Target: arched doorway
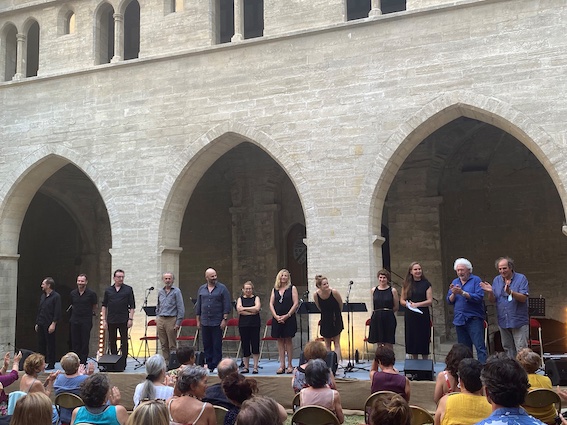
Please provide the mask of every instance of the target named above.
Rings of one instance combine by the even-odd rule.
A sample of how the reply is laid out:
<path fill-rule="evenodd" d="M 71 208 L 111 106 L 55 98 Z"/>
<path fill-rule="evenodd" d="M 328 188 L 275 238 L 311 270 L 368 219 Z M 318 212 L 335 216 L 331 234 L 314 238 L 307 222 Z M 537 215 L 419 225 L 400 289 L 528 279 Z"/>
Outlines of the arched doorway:
<path fill-rule="evenodd" d="M 89 278 L 89 287 L 101 296 L 110 276 L 111 261 L 109 251 L 111 244 L 110 222 L 105 205 L 95 185 L 83 172 L 73 165 L 67 164 L 55 172 L 42 183 L 30 203 L 25 213 L 19 236 L 18 252 L 20 256 L 18 263 L 16 331 L 16 346 L 32 349 L 37 349 L 37 338 L 33 330 L 41 292 L 40 285 L 43 278 L 49 275 L 55 279 L 55 290 L 61 294 L 63 314 L 57 328 L 57 358 L 69 350 L 68 325 L 69 317 L 65 310 L 70 306 L 69 292 L 76 287 L 76 278 L 79 273 L 86 273 Z M 97 336 L 95 331 L 91 336 L 91 353 L 96 352 Z"/>

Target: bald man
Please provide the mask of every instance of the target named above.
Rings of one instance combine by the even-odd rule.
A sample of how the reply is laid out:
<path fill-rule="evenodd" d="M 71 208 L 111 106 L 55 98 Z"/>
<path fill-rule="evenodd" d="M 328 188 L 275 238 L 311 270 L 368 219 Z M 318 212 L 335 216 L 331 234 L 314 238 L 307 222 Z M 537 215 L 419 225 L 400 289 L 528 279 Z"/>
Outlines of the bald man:
<path fill-rule="evenodd" d="M 222 358 L 222 333 L 226 325 L 231 309 L 231 303 L 230 294 L 225 285 L 217 281 L 217 274 L 214 269 L 210 268 L 205 271 L 205 277 L 206 283 L 199 288 L 197 295 L 197 301 L 195 305 L 195 309 L 197 325 L 201 329 L 201 333 L 204 347 L 205 361 L 210 371 L 213 372 Z"/>

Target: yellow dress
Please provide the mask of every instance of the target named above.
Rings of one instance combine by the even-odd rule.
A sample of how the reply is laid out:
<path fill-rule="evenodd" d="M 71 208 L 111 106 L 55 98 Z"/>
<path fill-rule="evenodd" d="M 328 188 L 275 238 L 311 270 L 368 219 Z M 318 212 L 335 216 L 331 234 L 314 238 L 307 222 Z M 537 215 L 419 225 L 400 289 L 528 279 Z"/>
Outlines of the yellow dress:
<path fill-rule="evenodd" d="M 488 417 L 492 412 L 492 408 L 485 396 L 481 396 L 468 393 L 455 393 L 447 396 L 445 412 L 441 425 L 473 425 Z"/>
<path fill-rule="evenodd" d="M 554 404 L 538 408 L 522 406 L 529 414 L 535 417 L 541 421 L 547 424 L 554 424 L 554 421 L 557 414 Z M 544 388 L 549 389 L 553 389 L 551 381 L 549 377 L 543 375 L 535 374 L 528 374 L 528 378 L 530 385 L 530 389 Z"/>

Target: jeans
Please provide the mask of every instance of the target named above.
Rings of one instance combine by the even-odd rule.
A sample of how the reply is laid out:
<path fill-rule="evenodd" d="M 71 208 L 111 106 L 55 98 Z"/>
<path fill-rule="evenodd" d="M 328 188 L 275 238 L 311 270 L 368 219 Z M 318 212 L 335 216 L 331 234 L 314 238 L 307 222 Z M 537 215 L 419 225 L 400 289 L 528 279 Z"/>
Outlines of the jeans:
<path fill-rule="evenodd" d="M 201 329 L 205 358 L 205 362 L 210 370 L 215 369 L 222 358 L 222 329 L 218 326 L 202 326 L 202 331 Z"/>
<path fill-rule="evenodd" d="M 484 337 L 484 320 L 479 317 L 472 317 L 467 320 L 465 324 L 460 326 L 456 326 L 458 342 L 468 346 L 472 350 L 473 345 L 475 346 L 478 360 L 483 364 L 486 362 L 487 354 L 487 350 Z"/>

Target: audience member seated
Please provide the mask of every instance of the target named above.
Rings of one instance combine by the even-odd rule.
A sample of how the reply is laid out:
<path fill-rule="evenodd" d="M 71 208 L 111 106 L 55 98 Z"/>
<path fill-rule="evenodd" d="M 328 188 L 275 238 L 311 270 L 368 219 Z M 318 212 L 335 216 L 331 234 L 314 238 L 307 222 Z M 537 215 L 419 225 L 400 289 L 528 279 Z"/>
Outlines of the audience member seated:
<path fill-rule="evenodd" d="M 284 408 L 272 398 L 264 396 L 255 396 L 243 402 L 236 421 L 236 425 L 284 425 L 287 419 L 287 414 Z"/>
<path fill-rule="evenodd" d="M 477 425 L 542 425 L 543 423 L 529 415 L 520 405 L 524 402 L 529 386 L 527 373 L 517 360 L 511 359 L 504 353 L 499 353 L 489 357 L 483 368 L 481 375 L 481 380 L 484 386 L 487 399 L 492 407 L 492 414 L 487 418 L 477 423 Z"/>
<path fill-rule="evenodd" d="M 411 421 L 411 411 L 408 403 L 401 395 L 395 394 L 380 394 L 373 403 L 369 417 L 369 425 L 410 425 Z"/>
<path fill-rule="evenodd" d="M 321 341 L 311 341 L 306 344 L 304 351 L 304 355 L 305 363 L 295 368 L 293 372 L 292 381 L 292 386 L 296 394 L 303 388 L 307 387 L 305 380 L 305 368 L 310 360 L 317 359 L 325 360 L 328 352 L 323 342 Z M 331 389 L 336 389 L 336 386 L 333 374 L 329 373 L 329 380 L 328 384 Z"/>
<path fill-rule="evenodd" d="M 52 421 L 52 404 L 50 398 L 42 392 L 32 392 L 19 399 L 16 404 L 14 412 L 10 424 L 13 425 L 51 425 Z"/>
<path fill-rule="evenodd" d="M 170 425 L 168 412 L 165 403 L 160 400 L 150 400 L 141 402 L 129 417 L 127 421 L 126 425 Z"/>
<path fill-rule="evenodd" d="M 448 394 L 440 399 L 435 415 L 435 425 L 472 425 L 483 419 L 487 418 L 491 414 L 492 409 L 482 391 L 482 384 L 480 377 L 483 365 L 477 360 L 472 358 L 465 358 L 459 363 L 458 373 L 461 392 L 456 394 Z"/>
<path fill-rule="evenodd" d="M 64 374 L 59 374 L 55 379 L 53 387 L 56 395 L 65 392 L 73 393 L 80 396 L 81 391 L 80 386 L 94 371 L 94 364 L 90 362 L 87 368 L 80 364 L 80 360 L 77 354 L 73 352 L 69 352 L 62 357 L 60 362 L 62 369 L 63 367 Z M 62 408 L 60 410 L 60 421 L 64 424 L 70 424 L 72 413 L 72 409 Z"/>
<path fill-rule="evenodd" d="M 391 391 L 401 395 L 409 402 L 410 397 L 410 384 L 409 379 L 402 375 L 394 368 L 395 360 L 395 355 L 392 349 L 384 345 L 379 345 L 376 350 L 375 357 L 370 371 L 371 387 L 371 394 L 380 391 Z"/>
<path fill-rule="evenodd" d="M 60 371 L 53 372 L 49 374 L 45 382 L 43 384 L 38 378 L 39 374 L 45 370 L 46 365 L 44 356 L 38 353 L 34 353 L 27 357 L 24 363 L 24 369 L 25 373 L 20 380 L 20 390 L 27 393 L 38 392 L 42 392 L 49 396 L 53 389 L 53 385 L 56 378 L 59 375 Z"/>
<path fill-rule="evenodd" d="M 229 374 L 238 372 L 238 367 L 235 361 L 229 358 L 223 358 L 217 366 L 218 375 L 220 382 L 207 388 L 203 401 L 210 403 L 213 405 L 225 407 L 229 410 L 233 409 L 235 406 L 227 398 L 222 389 L 222 382 Z"/>
<path fill-rule="evenodd" d="M 135 409 L 141 401 L 145 401 L 157 399 L 167 400 L 173 395 L 173 388 L 167 385 L 169 380 L 166 376 L 167 366 L 164 358 L 161 354 L 157 354 L 150 357 L 146 362 L 146 369 L 147 375 L 145 381 L 136 386 L 133 398 Z"/>
<path fill-rule="evenodd" d="M 258 391 L 257 380 L 250 378 L 246 378 L 240 373 L 231 373 L 222 381 L 222 389 L 229 401 L 233 403 L 235 407 L 229 410 L 226 415 L 224 421 L 224 425 L 234 425 L 237 416 L 244 401 L 252 397 Z"/>
<path fill-rule="evenodd" d="M 436 383 L 434 393 L 434 400 L 436 404 L 446 394 L 459 391 L 458 382 L 458 368 L 461 361 L 465 358 L 473 358 L 472 350 L 468 346 L 458 343 L 453 345 L 445 359 L 446 368 L 437 375 Z"/>
<path fill-rule="evenodd" d="M 305 379 L 308 386 L 300 391 L 300 406 L 312 405 L 316 405 L 324 407 L 332 411 L 337 417 L 341 425 L 344 421 L 340 395 L 337 390 L 332 389 L 328 386 L 328 382 L 330 371 L 325 361 L 320 359 L 315 359 L 309 361 L 305 369 Z"/>
<path fill-rule="evenodd" d="M 534 352 L 529 348 L 524 348 L 518 352 L 517 357 L 518 362 L 521 364 L 528 374 L 528 380 L 530 384 L 530 390 L 539 388 L 552 389 L 552 384 L 550 378 L 544 375 L 536 374 L 536 372 L 540 367 L 541 363 L 541 359 L 540 355 Z M 554 404 L 542 407 L 533 407 L 523 406 L 526 411 L 531 415 L 548 424 L 554 424 L 557 414 L 556 409 Z"/>
<path fill-rule="evenodd" d="M 9 352 L 4 355 L 4 362 L 2 367 L 0 370 L 0 416 L 4 416 L 7 415 L 8 400 L 8 396 L 3 389 L 16 381 L 19 377 L 18 371 L 19 369 L 19 363 L 23 354 L 20 352 L 16 355 L 14 357 L 11 370 L 7 372 L 10 365 L 10 354 Z"/>
<path fill-rule="evenodd" d="M 119 405 L 120 399 L 120 392 L 117 387 L 111 387 L 108 377 L 104 374 L 99 373 L 89 376 L 81 385 L 81 397 L 85 405 L 77 408 L 73 411 L 71 424 L 75 424 L 86 423 L 94 425 L 125 425 L 128 418 L 128 413 L 124 407 Z"/>
<path fill-rule="evenodd" d="M 184 368 L 178 376 L 175 395 L 166 402 L 169 413 L 170 425 L 190 424 L 195 425 L 216 425 L 216 416 L 212 404 L 201 401 L 205 395 L 207 387 L 208 370 L 200 366 Z"/>
<path fill-rule="evenodd" d="M 177 376 L 181 370 L 188 366 L 194 366 L 196 358 L 194 348 L 187 346 L 182 346 L 177 349 L 176 354 L 177 359 L 180 364 L 180 366 L 176 369 L 171 370 L 166 374 L 171 378 L 170 385 L 175 386 L 177 378 Z"/>

